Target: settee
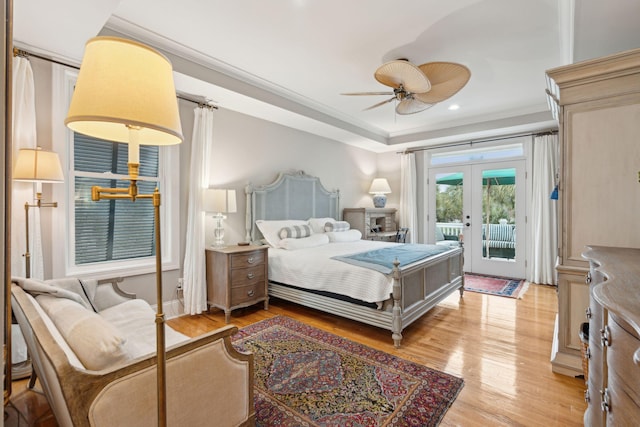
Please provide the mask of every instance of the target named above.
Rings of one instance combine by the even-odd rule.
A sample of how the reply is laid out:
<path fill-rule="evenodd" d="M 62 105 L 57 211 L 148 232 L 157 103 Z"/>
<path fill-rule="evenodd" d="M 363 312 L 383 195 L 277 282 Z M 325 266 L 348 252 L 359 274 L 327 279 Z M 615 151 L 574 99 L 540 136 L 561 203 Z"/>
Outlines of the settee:
<path fill-rule="evenodd" d="M 156 330 L 154 310 L 144 301 L 122 291 L 115 280 L 104 281 L 69 279 L 46 281 L 15 278 L 11 287 L 12 309 L 25 339 L 34 370 L 58 424 L 63 427 L 102 426 L 157 426 Z M 255 419 L 253 396 L 253 355 L 236 352 L 231 343 L 231 336 L 237 332 L 236 326 L 229 325 L 192 339 L 166 326 L 166 390 L 168 427 L 205 425 L 238 426 L 254 425 Z"/>

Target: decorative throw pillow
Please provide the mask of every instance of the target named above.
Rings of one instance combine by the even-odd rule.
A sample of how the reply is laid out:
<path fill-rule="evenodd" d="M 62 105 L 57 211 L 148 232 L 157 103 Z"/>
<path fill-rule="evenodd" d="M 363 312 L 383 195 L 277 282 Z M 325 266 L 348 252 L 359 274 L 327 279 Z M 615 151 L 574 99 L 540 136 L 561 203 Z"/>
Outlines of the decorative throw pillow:
<path fill-rule="evenodd" d="M 292 238 L 296 239 L 310 236 L 312 233 L 312 228 L 308 225 L 295 225 L 293 226 L 284 227 L 279 231 L 279 236 L 281 239 Z"/>
<path fill-rule="evenodd" d="M 327 232 L 342 232 L 346 231 L 350 229 L 350 225 L 348 222 L 344 221 L 336 221 L 334 222 L 327 222 L 324 227 L 324 231 Z"/>
<path fill-rule="evenodd" d="M 258 228 L 262 234 L 264 238 L 269 245 L 273 247 L 278 247 L 278 244 L 281 239 L 279 236 L 279 231 L 284 227 L 299 225 L 308 225 L 308 222 L 304 220 L 256 220 L 255 224 Z"/>
<path fill-rule="evenodd" d="M 330 217 L 325 217 L 323 218 L 309 218 L 308 222 L 312 229 L 314 233 L 324 233 L 325 231 L 325 225 L 329 222 L 333 222 L 337 221 L 334 218 Z"/>
<path fill-rule="evenodd" d="M 328 236 L 330 242 L 351 242 L 360 240 L 362 238 L 362 234 L 359 230 L 355 229 L 345 231 L 341 232 L 328 232 L 324 233 Z"/>
<path fill-rule="evenodd" d="M 47 295 L 39 295 L 36 300 L 51 319 L 62 336 L 84 366 L 90 370 L 101 370 L 127 362 L 130 358 L 124 347 L 125 339 L 117 329 L 96 313 L 76 302 L 66 298 L 59 298 Z"/>

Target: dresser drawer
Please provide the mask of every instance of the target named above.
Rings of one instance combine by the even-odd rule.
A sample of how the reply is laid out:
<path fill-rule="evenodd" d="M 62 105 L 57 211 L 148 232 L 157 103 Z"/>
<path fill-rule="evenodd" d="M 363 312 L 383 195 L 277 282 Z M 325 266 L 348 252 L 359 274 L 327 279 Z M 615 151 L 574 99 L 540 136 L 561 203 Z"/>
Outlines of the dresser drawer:
<path fill-rule="evenodd" d="M 631 400 L 640 408 L 640 367 L 635 364 L 633 360 L 633 355 L 640 346 L 640 340 L 635 336 L 630 333 L 616 321 L 615 317 L 610 315 L 610 320 L 608 325 L 611 345 L 607 347 L 607 361 L 609 381 L 608 387 L 611 387 L 613 381 L 617 385 L 618 393 Z"/>
<path fill-rule="evenodd" d="M 265 277 L 265 269 L 264 265 L 257 265 L 257 266 L 246 268 L 240 268 L 231 270 L 231 286 L 232 288 L 241 286 L 245 286 L 250 284 L 254 284 L 260 282 L 264 285 Z"/>
<path fill-rule="evenodd" d="M 249 252 L 234 254 L 230 256 L 231 269 L 242 268 L 250 267 L 255 265 L 264 264 L 265 251 L 261 250 Z"/>
<path fill-rule="evenodd" d="M 250 285 L 234 287 L 231 290 L 231 305 L 234 306 L 247 302 L 254 301 L 265 296 L 265 289 L 264 282 L 260 283 L 255 283 Z"/>

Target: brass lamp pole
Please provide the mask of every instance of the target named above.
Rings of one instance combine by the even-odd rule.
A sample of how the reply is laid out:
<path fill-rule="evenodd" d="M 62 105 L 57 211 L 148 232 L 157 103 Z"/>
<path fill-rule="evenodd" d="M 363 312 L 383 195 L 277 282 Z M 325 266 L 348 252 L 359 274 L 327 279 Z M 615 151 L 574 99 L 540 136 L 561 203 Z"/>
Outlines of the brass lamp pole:
<path fill-rule="evenodd" d="M 137 184 L 139 173 L 139 145 L 169 145 L 182 143 L 183 139 L 171 64 L 168 59 L 154 49 L 131 40 L 113 37 L 96 37 L 88 41 L 65 124 L 73 131 L 102 139 L 129 144 L 128 159 L 128 168 L 130 184 L 128 188 L 112 188 L 92 187 L 92 200 L 127 199 L 134 202 L 138 199 L 151 199 L 154 205 L 156 284 L 157 312 L 156 317 L 158 426 L 167 426 L 166 398 L 166 365 L 164 320 L 162 289 L 162 270 L 160 216 L 160 194 L 157 188 L 152 194 L 139 194 Z"/>

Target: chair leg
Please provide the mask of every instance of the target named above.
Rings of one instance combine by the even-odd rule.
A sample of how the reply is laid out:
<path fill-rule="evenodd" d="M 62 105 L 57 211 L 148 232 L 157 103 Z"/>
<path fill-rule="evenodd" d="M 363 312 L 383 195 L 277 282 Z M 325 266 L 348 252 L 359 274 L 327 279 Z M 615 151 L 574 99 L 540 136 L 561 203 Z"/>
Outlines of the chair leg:
<path fill-rule="evenodd" d="M 37 379 L 37 375 L 35 369 L 32 368 L 32 372 L 30 377 L 28 385 L 28 389 L 33 389 L 35 385 L 35 383 Z"/>

